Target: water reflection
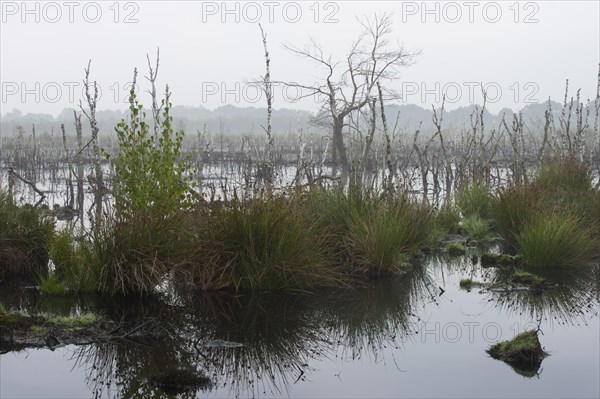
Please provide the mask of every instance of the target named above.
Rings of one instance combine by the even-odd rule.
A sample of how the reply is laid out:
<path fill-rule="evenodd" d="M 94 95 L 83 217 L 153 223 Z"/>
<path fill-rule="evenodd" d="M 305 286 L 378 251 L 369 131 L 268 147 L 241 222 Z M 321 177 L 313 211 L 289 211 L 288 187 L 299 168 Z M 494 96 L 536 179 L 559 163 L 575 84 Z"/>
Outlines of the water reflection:
<path fill-rule="evenodd" d="M 554 323 L 577 326 L 586 325 L 591 316 L 598 316 L 599 290 L 598 280 L 599 275 L 597 266 L 588 270 L 576 279 L 564 279 L 561 284 L 542 290 L 495 290 L 491 289 L 485 291 L 486 298 L 508 314 L 528 315 L 532 321 L 536 322 L 538 326 L 543 323 L 551 327 Z"/>
<path fill-rule="evenodd" d="M 504 276 L 501 269 L 482 269 L 475 258 L 435 259 L 426 259 L 427 267 L 417 266 L 407 275 L 384 281 L 372 281 L 362 287 L 344 290 L 323 290 L 315 293 L 240 295 L 224 292 L 201 293 L 189 291 L 182 285 L 174 285 L 165 290 L 165 295 L 148 298 L 53 297 L 36 295 L 13 295 L 0 291 L 1 300 L 9 308 L 27 311 L 69 314 L 86 311 L 100 313 L 115 323 L 113 338 L 96 344 L 76 347 L 72 360 L 74 367 L 85 371 L 87 385 L 96 397 L 169 397 L 175 394 L 184 398 L 199 396 L 282 396 L 292 392 L 294 385 L 316 374 L 314 360 L 351 361 L 364 358 L 372 362 L 381 361 L 391 349 L 401 350 L 412 338 L 422 310 L 443 305 L 446 293 L 460 278 L 469 277 L 491 284 Z M 579 326 L 598 316 L 598 270 L 592 270 L 587 276 L 544 291 L 498 291 L 481 289 L 466 295 L 509 317 L 518 315 L 529 319 L 539 326 L 554 323 Z M 455 288 L 450 299 L 456 300 L 459 290 Z M 487 357 L 482 349 L 481 358 Z"/>
<path fill-rule="evenodd" d="M 521 324 L 514 323 L 508 328 L 515 333 L 530 330 L 539 330 L 540 340 L 544 341 L 544 331 L 551 331 L 556 326 L 588 327 L 591 320 L 597 323 L 600 313 L 600 265 L 591 265 L 586 268 L 578 269 L 578 274 L 568 273 L 558 277 L 559 284 L 543 283 L 537 286 L 528 287 L 512 281 L 515 271 L 514 266 L 481 268 L 478 254 L 472 257 L 453 258 L 445 256 L 431 256 L 429 269 L 443 285 L 446 280 L 457 282 L 461 279 L 471 279 L 484 285 L 464 289 L 479 297 L 478 301 L 484 308 L 483 312 L 494 310 L 501 317 L 517 321 L 521 320 Z M 542 358 L 523 367 L 510 366 L 518 374 L 528 378 L 539 377 L 541 372 Z"/>
<path fill-rule="evenodd" d="M 76 365 L 87 370 L 87 382 L 97 397 L 155 397 L 168 396 L 163 389 L 147 383 L 154 376 L 184 369 L 198 376 L 205 376 L 212 382 L 201 387 L 192 387 L 180 397 L 192 397 L 204 391 L 218 390 L 229 395 L 242 396 L 282 395 L 288 393 L 291 386 L 311 374 L 310 360 L 341 356 L 347 359 L 356 359 L 362 356 L 381 357 L 386 346 L 399 347 L 408 335 L 414 333 L 409 328 L 415 317 L 413 310 L 429 299 L 432 281 L 421 268 L 416 268 L 410 274 L 383 282 L 372 282 L 358 289 L 325 291 L 309 294 L 289 294 L 235 295 L 220 293 L 200 293 L 182 295 L 175 301 L 145 302 L 142 310 L 133 313 L 129 305 L 127 314 L 111 313 L 114 320 L 125 320 L 122 337 L 112 342 L 79 347 L 74 354 Z M 145 326 L 129 334 L 130 325 Z M 137 321 L 131 320 L 134 314 L 139 314 Z M 340 356 L 338 348 L 344 348 Z"/>
<path fill-rule="evenodd" d="M 433 256 L 429 258 L 430 271 L 438 273 L 442 282 L 448 277 L 463 278 L 468 278 L 485 284 L 482 288 L 477 288 L 477 292 L 483 295 L 482 302 L 487 302 L 510 317 L 516 315 L 528 318 L 539 326 L 542 322 L 550 327 L 555 323 L 575 326 L 586 325 L 591 316 L 599 316 L 600 292 L 600 265 L 591 265 L 587 268 L 579 269 L 577 275 L 569 273 L 563 275 L 558 284 L 550 283 L 539 288 L 532 289 L 510 281 L 516 270 L 511 267 L 496 267 L 482 268 L 476 256 L 472 258 L 467 257 L 453 258 Z"/>

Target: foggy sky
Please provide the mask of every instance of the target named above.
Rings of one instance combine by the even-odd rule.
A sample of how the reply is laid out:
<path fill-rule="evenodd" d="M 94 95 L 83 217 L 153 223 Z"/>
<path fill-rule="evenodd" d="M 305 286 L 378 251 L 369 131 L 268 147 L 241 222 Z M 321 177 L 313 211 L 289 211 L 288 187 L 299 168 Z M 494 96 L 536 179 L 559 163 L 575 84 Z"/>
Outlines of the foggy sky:
<path fill-rule="evenodd" d="M 283 43 L 301 47 L 314 37 L 333 58 L 341 61 L 360 31 L 356 18 L 378 12 L 394 12 L 394 36 L 405 48 L 423 51 L 414 64 L 404 69 L 400 80 L 392 87 L 406 95 L 398 104 L 409 103 L 427 107 L 438 105 L 445 88 L 448 98 L 447 109 L 482 102 L 478 83 L 488 86 L 489 109 L 496 112 L 504 107 L 519 109 L 532 102 L 545 102 L 549 98 L 562 102 L 566 78 L 570 79 L 571 96 L 580 87 L 583 99 L 595 98 L 600 54 L 600 7 L 597 1 L 543 1 L 453 2 L 417 1 L 361 2 L 357 1 L 315 2 L 193 2 L 189 1 L 81 2 L 39 2 L 1 1 L 0 53 L 1 115 L 17 108 L 24 112 L 58 114 L 64 107 L 76 107 L 80 100 L 85 66 L 92 59 L 91 75 L 102 91 L 98 109 L 125 109 L 129 84 L 135 67 L 139 68 L 141 88 L 147 89 L 147 53 L 152 58 L 160 47 L 159 87 L 170 84 L 173 104 L 214 108 L 227 104 L 264 107 L 265 101 L 249 83 L 264 74 L 264 56 L 258 21 L 267 32 L 273 80 L 313 83 L 323 77 L 323 71 L 285 49 Z M 275 87 L 275 108 L 317 110 L 314 98 L 291 103 L 294 92 L 286 92 L 283 87 Z M 142 102 L 149 106 L 147 95 L 142 95 Z"/>

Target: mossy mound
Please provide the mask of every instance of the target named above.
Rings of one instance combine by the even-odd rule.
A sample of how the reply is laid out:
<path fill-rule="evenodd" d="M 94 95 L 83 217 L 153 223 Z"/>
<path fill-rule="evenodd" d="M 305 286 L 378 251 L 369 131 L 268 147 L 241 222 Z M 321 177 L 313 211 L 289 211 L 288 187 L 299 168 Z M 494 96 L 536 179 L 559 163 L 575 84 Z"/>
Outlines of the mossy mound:
<path fill-rule="evenodd" d="M 39 348 L 44 347 L 51 348 L 71 344 L 82 344 L 92 342 L 96 339 L 102 339 L 107 337 L 107 332 L 113 329 L 114 323 L 107 321 L 100 317 L 92 314 L 84 314 L 79 316 L 65 317 L 44 315 L 36 316 L 30 316 L 19 313 L 5 313 L 0 315 L 0 353 L 6 353 L 27 348 Z"/>
<path fill-rule="evenodd" d="M 465 278 L 467 279 L 461 279 L 459 283 L 460 288 L 469 290 L 473 287 L 480 287 L 484 285 L 484 283 L 477 281 L 475 281 L 469 278 Z"/>
<path fill-rule="evenodd" d="M 521 271 L 516 271 L 512 277 L 511 282 L 517 284 L 521 284 L 529 286 L 541 286 L 547 284 L 547 280 L 543 278 L 533 274 L 527 272 Z"/>
<path fill-rule="evenodd" d="M 495 359 L 503 361 L 508 364 L 518 373 L 524 376 L 531 377 L 536 375 L 541 366 L 542 360 L 548 355 L 543 349 L 538 338 L 538 332 L 534 330 L 530 330 L 517 335 L 512 340 L 499 342 L 488 349 L 487 353 Z"/>
<path fill-rule="evenodd" d="M 457 242 L 450 242 L 452 243 L 448 243 L 446 247 L 446 251 L 449 255 L 454 256 L 460 256 L 465 255 L 466 251 L 466 247 L 462 244 Z"/>

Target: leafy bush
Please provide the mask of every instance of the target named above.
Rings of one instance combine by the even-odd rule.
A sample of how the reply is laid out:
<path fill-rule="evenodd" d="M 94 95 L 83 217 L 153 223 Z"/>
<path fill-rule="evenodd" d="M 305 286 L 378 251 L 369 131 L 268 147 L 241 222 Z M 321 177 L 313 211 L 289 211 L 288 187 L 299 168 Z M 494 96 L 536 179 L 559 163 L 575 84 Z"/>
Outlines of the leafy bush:
<path fill-rule="evenodd" d="M 116 127 L 119 151 L 113 158 L 106 154 L 114 171 L 112 190 L 114 197 L 114 217 L 95 229 L 93 239 L 90 243 L 91 267 L 98 276 L 100 291 L 115 293 L 150 292 L 173 269 L 192 256 L 194 247 L 185 237 L 184 220 L 193 203 L 194 191 L 192 187 L 195 174 L 188 159 L 182 156 L 183 131 L 173 132 L 171 112 L 168 87 L 161 106 L 162 116 L 155 116 L 153 133 L 133 88 L 130 93 L 129 121 L 122 120 Z"/>
<path fill-rule="evenodd" d="M 134 89 L 130 93 L 129 121 L 122 120 L 116 127 L 119 150 L 118 154 L 112 158 L 106 154 L 114 170 L 112 189 L 115 200 L 116 220 L 123 221 L 144 218 L 162 218 L 167 217 L 190 205 L 192 198 L 192 182 L 194 175 L 190 161 L 182 156 L 183 131 L 174 132 L 170 112 L 171 105 L 169 101 L 170 94 L 167 88 L 166 96 L 162 103 L 162 117 L 154 121 L 157 126 L 156 134 L 150 132 L 151 127 L 146 121 L 146 114 L 142 111 L 143 107 L 138 101 Z"/>

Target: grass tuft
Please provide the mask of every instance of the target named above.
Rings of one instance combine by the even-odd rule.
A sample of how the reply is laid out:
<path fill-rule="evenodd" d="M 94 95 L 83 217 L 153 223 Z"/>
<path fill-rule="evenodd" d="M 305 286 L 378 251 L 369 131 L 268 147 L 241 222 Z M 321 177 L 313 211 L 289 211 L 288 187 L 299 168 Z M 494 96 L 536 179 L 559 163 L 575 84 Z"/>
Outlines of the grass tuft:
<path fill-rule="evenodd" d="M 311 194 L 309 199 L 313 216 L 319 223 L 319 228 L 328 239 L 328 247 L 332 249 L 337 259 L 337 263 L 349 265 L 353 273 L 368 274 L 388 274 L 402 271 L 408 256 L 431 241 L 431 234 L 434 224 L 433 213 L 429 207 L 410 200 L 404 196 L 381 198 L 369 194 L 353 193 L 347 196 L 338 191 L 319 192 Z"/>
<path fill-rule="evenodd" d="M 305 288 L 317 285 L 338 285 L 338 277 L 327 261 L 328 257 L 323 234 L 317 228 L 318 221 L 307 217 L 300 201 L 283 198 L 269 198 L 267 199 L 256 199 L 219 207 L 209 217 L 209 229 L 203 252 L 204 259 L 197 274 L 201 275 L 201 282 L 220 281 L 223 286 L 231 285 L 238 289 L 260 290 L 265 289 L 284 289 Z M 220 279 L 213 276 L 224 277 Z"/>
<path fill-rule="evenodd" d="M 59 280 L 63 282 L 71 291 L 82 292 L 92 292 L 97 290 L 98 286 L 98 271 L 92 268 L 93 263 L 91 259 L 93 255 L 90 252 L 90 243 L 86 241 L 78 243 L 73 242 L 71 234 L 66 230 L 61 230 L 54 235 L 51 241 L 49 254 L 55 267 L 54 273 Z"/>
<path fill-rule="evenodd" d="M 527 224 L 531 219 L 535 211 L 539 208 L 540 194 L 534 187 L 522 185 L 515 185 L 502 190 L 493 201 L 491 211 L 495 228 L 500 237 L 502 237 L 506 251 L 515 252 L 518 250 L 518 236 L 522 230 L 523 226 Z"/>
<path fill-rule="evenodd" d="M 48 245 L 55 225 L 44 209 L 40 209 L 27 205 L 20 207 L 16 206 L 5 192 L 0 189 L 0 279 L 7 279 L 16 278 L 34 281 L 40 275 L 46 275 L 48 271 Z"/>
<path fill-rule="evenodd" d="M 460 224 L 460 228 L 464 234 L 468 237 L 472 239 L 478 240 L 485 239 L 489 235 L 490 231 L 490 224 L 487 220 L 483 220 L 478 216 L 469 216 L 464 219 Z"/>
<path fill-rule="evenodd" d="M 92 313 L 84 313 L 77 316 L 47 316 L 47 320 L 51 323 L 69 328 L 74 328 L 90 326 L 94 325 L 98 323 L 100 319 L 96 314 Z"/>
<path fill-rule="evenodd" d="M 47 294 L 54 295 L 63 295 L 66 289 L 64 283 L 57 277 L 56 273 L 52 273 L 45 277 L 40 277 L 39 284 L 41 291 Z"/>
<path fill-rule="evenodd" d="M 463 244 L 456 242 L 451 242 L 446 245 L 446 251 L 449 255 L 454 256 L 461 256 L 465 254 L 466 252 L 466 248 Z"/>
<path fill-rule="evenodd" d="M 568 155 L 550 159 L 543 163 L 535 178 L 535 184 L 544 191 L 557 193 L 567 197 L 574 194 L 585 193 L 592 189 L 592 182 L 589 165 L 581 161 L 574 155 Z"/>
<path fill-rule="evenodd" d="M 481 219 L 491 219 L 491 214 L 492 202 L 493 198 L 487 185 L 474 183 L 465 186 L 456 193 L 455 200 L 457 206 L 465 218 L 474 217 Z"/>
<path fill-rule="evenodd" d="M 555 273 L 574 272 L 580 267 L 585 266 L 594 259 L 597 249 L 594 231 L 588 228 L 577 218 L 566 212 L 557 211 L 542 215 L 528 222 L 517 236 L 517 243 L 524 264 L 527 269 L 543 276 L 550 276 Z"/>

